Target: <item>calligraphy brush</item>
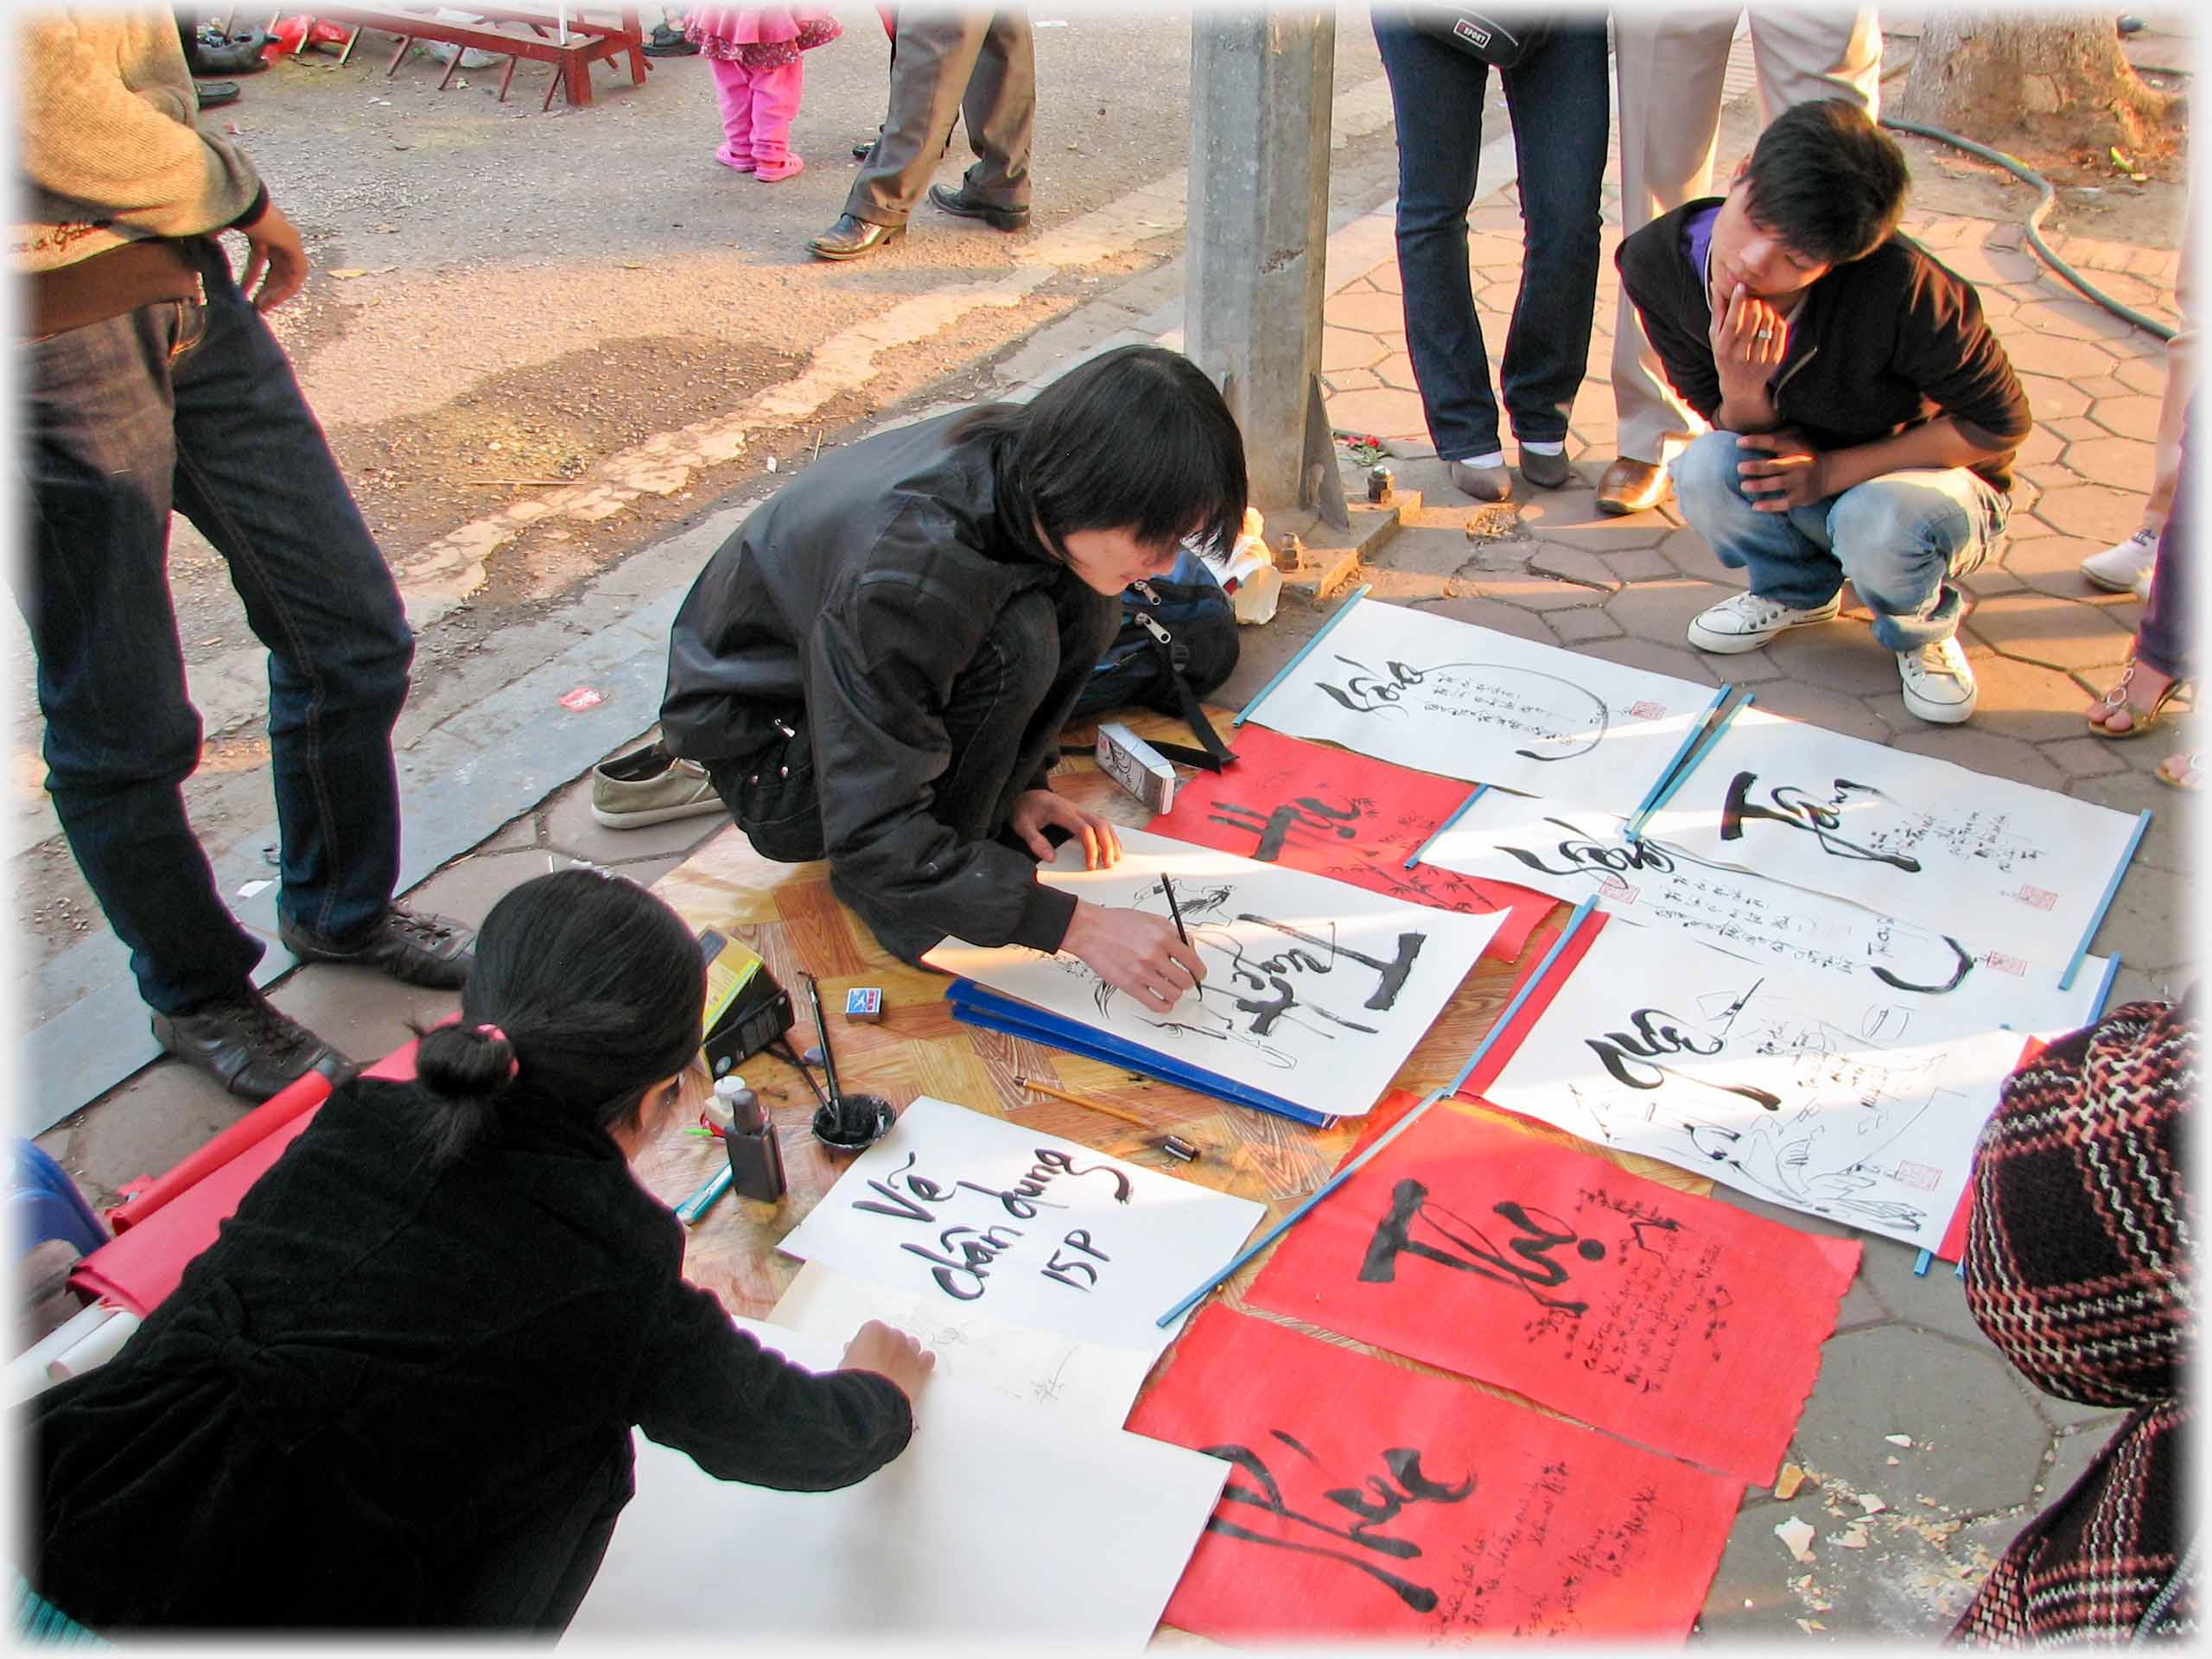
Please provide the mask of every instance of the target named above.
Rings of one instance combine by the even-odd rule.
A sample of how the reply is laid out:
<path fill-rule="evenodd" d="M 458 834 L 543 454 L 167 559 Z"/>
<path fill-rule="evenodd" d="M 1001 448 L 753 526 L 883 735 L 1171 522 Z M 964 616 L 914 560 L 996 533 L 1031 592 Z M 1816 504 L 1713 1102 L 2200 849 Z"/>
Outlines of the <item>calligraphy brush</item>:
<path fill-rule="evenodd" d="M 1169 877 L 1164 871 L 1160 877 L 1160 883 L 1175 926 L 1181 942 L 1187 947 L 1192 944 Z"/>
<path fill-rule="evenodd" d="M 816 978 L 811 973 L 802 973 L 807 985 L 810 1005 L 818 1035 L 828 1096 L 825 1106 L 834 1118 L 842 1118 L 843 1115 L 842 1097 L 835 1067 L 829 1032 Z"/>

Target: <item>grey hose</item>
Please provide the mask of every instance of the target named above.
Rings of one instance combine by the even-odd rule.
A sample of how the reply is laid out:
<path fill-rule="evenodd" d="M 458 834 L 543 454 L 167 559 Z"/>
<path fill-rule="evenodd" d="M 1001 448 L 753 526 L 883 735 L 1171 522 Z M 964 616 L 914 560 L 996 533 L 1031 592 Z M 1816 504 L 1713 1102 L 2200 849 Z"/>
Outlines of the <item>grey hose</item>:
<path fill-rule="evenodd" d="M 2012 156 L 1941 129 L 1884 118 L 1879 124 L 1887 129 L 1947 143 L 2001 167 L 2039 191 L 2039 200 L 2024 224 L 2027 240 L 2038 256 L 2059 276 L 2113 315 L 2163 340 L 2171 340 L 2175 328 L 2126 305 L 2099 290 L 2052 251 L 2041 237 L 2039 226 L 2056 202 L 2056 190 L 2046 179 Z"/>

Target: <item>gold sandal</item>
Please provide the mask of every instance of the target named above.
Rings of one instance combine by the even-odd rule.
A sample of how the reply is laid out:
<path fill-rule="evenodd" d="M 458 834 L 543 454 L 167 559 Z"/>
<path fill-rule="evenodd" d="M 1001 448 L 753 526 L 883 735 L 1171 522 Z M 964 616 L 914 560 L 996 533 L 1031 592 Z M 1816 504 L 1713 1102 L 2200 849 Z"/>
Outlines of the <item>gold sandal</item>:
<path fill-rule="evenodd" d="M 2172 678 L 2147 709 L 2131 702 L 2127 695 L 2139 664 L 2131 657 L 2119 679 L 2104 695 L 2098 708 L 2110 712 L 2126 708 L 2133 716 L 2129 728 L 2114 731 L 2099 721 L 2094 709 L 2087 718 L 2091 735 L 2109 741 L 2126 741 L 2139 737 L 2157 728 L 2169 702 L 2189 688 L 2186 680 Z"/>

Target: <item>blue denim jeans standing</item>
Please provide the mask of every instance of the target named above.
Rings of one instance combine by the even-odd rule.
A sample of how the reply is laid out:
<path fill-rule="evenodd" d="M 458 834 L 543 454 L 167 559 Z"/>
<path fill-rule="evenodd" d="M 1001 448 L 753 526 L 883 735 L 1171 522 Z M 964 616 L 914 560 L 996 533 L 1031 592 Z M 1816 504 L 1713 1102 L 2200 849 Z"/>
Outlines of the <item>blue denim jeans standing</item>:
<path fill-rule="evenodd" d="M 1512 430 L 1519 441 L 1564 442 L 1575 392 L 1586 374 L 1600 254 L 1600 193 L 1607 155 L 1609 90 L 1605 25 L 1602 19 L 1567 19 L 1516 67 L 1500 72 L 1518 157 L 1524 246 L 1521 279 L 1498 379 Z M 1373 29 L 1393 92 L 1400 162 L 1396 236 L 1408 349 L 1431 438 L 1445 460 L 1461 460 L 1499 450 L 1498 404 L 1470 283 L 1467 213 L 1476 194 L 1483 109 L 1491 68 L 1477 58 L 1413 29 L 1400 11 L 1376 7 Z"/>
<path fill-rule="evenodd" d="M 1965 467 L 1891 473 L 1784 513 L 1759 511 L 1743 490 L 1739 466 L 1759 453 L 1738 448 L 1738 434 L 1717 429 L 1694 440 L 1671 467 L 1679 509 L 1687 523 L 1709 543 L 1722 565 L 1747 571 L 1749 592 L 1796 609 L 1826 605 L 1847 578 L 1872 615 L 1875 639 L 1891 651 L 1910 651 L 1953 637 L 1965 610 L 1964 594 L 1951 580 L 1977 569 L 1996 548 L 2010 513 L 2010 498 Z"/>
<path fill-rule="evenodd" d="M 2193 678 L 2196 654 L 2193 635 L 2196 577 L 2193 566 L 2196 509 L 2189 495 L 2196 469 L 2193 455 L 2194 397 L 2183 415 L 2171 502 L 2159 539 L 2147 601 L 2137 630 L 2134 655 L 2152 668 L 2176 679 Z"/>
<path fill-rule="evenodd" d="M 184 513 L 226 559 L 253 632 L 270 652 L 271 773 L 280 826 L 283 914 L 319 936 L 342 937 L 373 922 L 389 902 L 399 865 L 399 809 L 390 734 L 406 694 L 413 642 L 397 589 L 275 337 L 233 282 L 226 256 L 212 239 L 187 245 L 203 276 L 206 302 L 165 302 L 18 346 L 25 420 L 20 443 L 33 524 L 18 597 L 37 655 L 48 787 L 74 855 L 130 957 L 143 1000 L 170 1014 L 244 989 L 264 948 L 228 912 L 184 810 L 181 787 L 200 760 L 202 724 L 190 703 L 166 567 L 171 508 Z"/>

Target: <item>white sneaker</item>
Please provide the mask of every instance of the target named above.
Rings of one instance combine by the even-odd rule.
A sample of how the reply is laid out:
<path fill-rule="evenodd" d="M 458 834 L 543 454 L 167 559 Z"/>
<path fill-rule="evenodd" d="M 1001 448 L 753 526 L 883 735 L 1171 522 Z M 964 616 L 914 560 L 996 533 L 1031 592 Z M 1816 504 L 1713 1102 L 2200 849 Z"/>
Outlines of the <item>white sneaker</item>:
<path fill-rule="evenodd" d="M 1907 710 L 1924 721 L 1943 724 L 1961 723 L 1974 713 L 1979 692 L 1973 672 L 1961 647 L 1955 638 L 1896 653 L 1901 676 L 1903 696 Z"/>
<path fill-rule="evenodd" d="M 1834 620 L 1840 613 L 1840 592 L 1821 607 L 1801 610 L 1745 591 L 1712 607 L 1690 621 L 1687 636 L 1692 645 L 1712 653 L 1735 654 L 1759 649 L 1780 634 L 1792 628 Z"/>
<path fill-rule="evenodd" d="M 2147 601 L 2158 539 L 2158 532 L 2145 526 L 2125 540 L 2083 560 L 2080 567 L 2083 577 L 2096 587 L 2113 593 L 2132 592 L 2138 597 Z"/>

